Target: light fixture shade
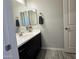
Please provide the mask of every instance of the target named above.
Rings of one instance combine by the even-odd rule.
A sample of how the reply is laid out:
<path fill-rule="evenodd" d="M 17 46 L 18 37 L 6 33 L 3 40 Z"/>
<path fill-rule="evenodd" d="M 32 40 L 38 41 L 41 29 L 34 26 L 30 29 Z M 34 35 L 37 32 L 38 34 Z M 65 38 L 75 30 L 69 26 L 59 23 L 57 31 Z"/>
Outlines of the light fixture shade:
<path fill-rule="evenodd" d="M 15 0 L 18 2 L 22 4 L 25 4 L 25 0 Z"/>

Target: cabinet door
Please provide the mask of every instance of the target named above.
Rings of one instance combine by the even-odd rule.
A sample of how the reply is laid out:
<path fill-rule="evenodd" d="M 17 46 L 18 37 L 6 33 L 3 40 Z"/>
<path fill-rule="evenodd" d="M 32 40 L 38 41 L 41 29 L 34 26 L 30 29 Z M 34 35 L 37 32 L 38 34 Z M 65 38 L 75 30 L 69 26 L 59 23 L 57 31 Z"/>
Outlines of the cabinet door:
<path fill-rule="evenodd" d="M 39 34 L 33 38 L 29 41 L 29 45 L 30 49 L 28 50 L 27 55 L 28 55 L 30 59 L 35 59 L 40 51 L 41 47 L 41 34 Z"/>

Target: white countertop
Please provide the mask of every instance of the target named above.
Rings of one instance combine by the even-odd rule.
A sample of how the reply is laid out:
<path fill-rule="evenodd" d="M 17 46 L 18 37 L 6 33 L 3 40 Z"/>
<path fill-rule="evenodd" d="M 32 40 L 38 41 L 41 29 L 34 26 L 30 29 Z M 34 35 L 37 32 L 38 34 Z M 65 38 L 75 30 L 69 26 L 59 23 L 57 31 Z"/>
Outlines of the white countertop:
<path fill-rule="evenodd" d="M 16 33 L 17 45 L 19 47 L 25 43 L 26 42 L 30 40 L 38 34 L 40 33 L 40 30 L 34 30 L 31 32 L 26 33 L 28 32 L 23 33 L 23 35 L 21 36 L 18 36 L 20 35 Z"/>

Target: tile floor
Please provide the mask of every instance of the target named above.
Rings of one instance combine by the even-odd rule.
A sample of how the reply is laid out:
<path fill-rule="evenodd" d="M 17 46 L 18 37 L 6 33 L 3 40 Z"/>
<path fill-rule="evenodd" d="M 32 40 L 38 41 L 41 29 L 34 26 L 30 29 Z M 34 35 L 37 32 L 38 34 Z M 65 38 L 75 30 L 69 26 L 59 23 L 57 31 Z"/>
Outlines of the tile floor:
<path fill-rule="evenodd" d="M 42 49 L 39 54 L 37 58 L 38 59 L 76 59 L 76 55 L 74 54 L 64 53 L 63 51 L 59 50 L 50 50 Z"/>

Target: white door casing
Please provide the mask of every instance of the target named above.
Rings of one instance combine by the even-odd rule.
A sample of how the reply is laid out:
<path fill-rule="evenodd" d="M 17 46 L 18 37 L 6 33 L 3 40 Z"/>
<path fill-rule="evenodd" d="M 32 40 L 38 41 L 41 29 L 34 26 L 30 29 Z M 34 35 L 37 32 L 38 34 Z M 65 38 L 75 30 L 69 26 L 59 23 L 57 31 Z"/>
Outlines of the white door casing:
<path fill-rule="evenodd" d="M 15 28 L 14 21 L 13 21 L 12 8 L 11 0 L 3 0 L 3 59 L 19 59 L 18 51 L 16 39 L 16 36 L 15 31 L 16 33 Z"/>
<path fill-rule="evenodd" d="M 63 12 L 64 26 L 64 44 L 65 52 L 74 53 L 76 52 L 76 0 L 63 0 Z"/>

